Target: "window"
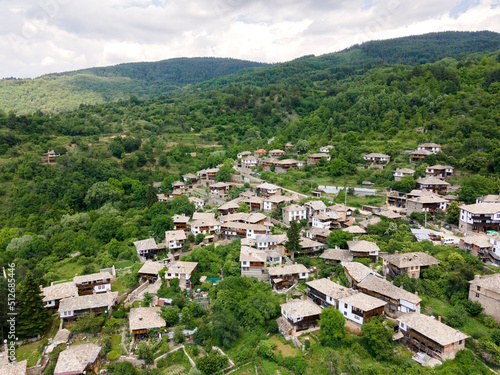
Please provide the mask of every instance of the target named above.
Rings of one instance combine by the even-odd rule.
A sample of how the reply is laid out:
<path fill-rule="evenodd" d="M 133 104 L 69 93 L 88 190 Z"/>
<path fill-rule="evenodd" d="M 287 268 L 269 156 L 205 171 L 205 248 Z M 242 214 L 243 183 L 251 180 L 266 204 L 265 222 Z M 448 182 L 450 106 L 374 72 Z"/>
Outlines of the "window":
<path fill-rule="evenodd" d="M 477 293 L 475 294 L 476 298 L 479 298 L 479 293 Z"/>
<path fill-rule="evenodd" d="M 477 291 L 480 291 L 481 289 L 481 287 L 479 286 L 477 286 Z"/>
<path fill-rule="evenodd" d="M 344 302 L 344 307 L 347 308 L 349 306 L 345 303 Z"/>
<path fill-rule="evenodd" d="M 347 312 L 345 310 L 344 312 L 344 316 L 347 316 Z"/>

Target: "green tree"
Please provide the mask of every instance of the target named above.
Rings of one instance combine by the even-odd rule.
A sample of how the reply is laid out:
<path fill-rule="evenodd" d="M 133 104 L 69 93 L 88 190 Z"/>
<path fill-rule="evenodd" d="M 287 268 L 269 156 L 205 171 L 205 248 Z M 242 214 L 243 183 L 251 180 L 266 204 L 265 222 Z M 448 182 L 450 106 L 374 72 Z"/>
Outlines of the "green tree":
<path fill-rule="evenodd" d="M 104 322 L 104 317 L 98 316 L 90 312 L 86 312 L 77 318 L 77 319 L 71 328 L 71 331 L 75 333 L 96 333 L 100 331 Z"/>
<path fill-rule="evenodd" d="M 162 306 L 160 315 L 165 321 L 168 327 L 172 327 L 173 326 L 179 322 L 179 313 L 180 311 L 178 307 L 174 306 L 166 306 L 168 307 L 163 307 Z"/>
<path fill-rule="evenodd" d="M 173 338 L 174 342 L 179 344 L 184 342 L 185 336 L 184 338 L 183 327 L 181 326 L 177 326 L 174 331 L 174 336 Z M 184 320 L 184 315 L 183 318 Z"/>
<path fill-rule="evenodd" d="M 154 355 L 155 351 L 154 346 L 149 344 L 145 342 L 141 342 L 138 346 L 136 352 L 138 359 L 142 359 L 147 361 L 149 363 L 153 363 L 154 359 Z"/>
<path fill-rule="evenodd" d="M 345 321 L 344 317 L 340 311 L 332 307 L 322 309 L 319 322 L 320 326 L 320 330 L 319 334 L 322 345 L 327 346 L 332 346 L 339 345 L 344 338 L 346 334 Z"/>
<path fill-rule="evenodd" d="M 345 249 L 347 248 L 347 241 L 351 241 L 354 237 L 354 235 L 350 233 L 342 231 L 343 230 L 333 230 L 328 237 L 328 245 L 330 248 L 334 248 L 336 246 Z"/>
<path fill-rule="evenodd" d="M 150 305 L 153 299 L 153 294 L 152 296 L 149 292 L 145 292 L 143 296 L 143 302 L 145 307 L 151 306 Z"/>
<path fill-rule="evenodd" d="M 416 181 L 414 177 L 410 175 L 404 175 L 399 181 L 395 181 L 391 184 L 393 189 L 401 192 L 408 193 L 412 191 L 416 186 Z"/>
<path fill-rule="evenodd" d="M 86 195 L 84 199 L 85 204 L 90 208 L 97 209 L 105 203 L 111 201 L 116 201 L 121 198 L 121 194 L 117 189 L 107 182 L 97 182 L 91 186 Z"/>
<path fill-rule="evenodd" d="M 92 236 L 106 243 L 110 242 L 116 235 L 120 226 L 120 225 L 114 216 L 109 215 L 105 215 L 97 219 L 93 224 L 90 232 Z"/>
<path fill-rule="evenodd" d="M 459 224 L 460 206 L 458 202 L 454 201 L 450 203 L 446 209 L 446 221 L 451 224 L 455 225 Z"/>
<path fill-rule="evenodd" d="M 393 334 L 392 331 L 385 327 L 380 318 L 371 318 L 368 322 L 364 322 L 362 328 L 362 332 L 364 333 L 367 344 L 368 351 L 377 359 L 382 360 L 388 360 L 392 355 L 392 338 Z"/>
<path fill-rule="evenodd" d="M 147 197 L 147 206 L 150 207 L 158 201 L 157 193 L 157 189 L 154 187 L 152 183 L 151 182 L 148 186 Z"/>
<path fill-rule="evenodd" d="M 294 253 L 298 253 L 301 251 L 300 240 L 300 230 L 298 225 L 296 221 L 292 220 L 290 223 L 290 227 L 287 231 L 287 240 L 285 244 L 285 248 L 290 251 Z"/>
<path fill-rule="evenodd" d="M 50 311 L 44 307 L 43 299 L 39 285 L 35 280 L 32 273 L 28 272 L 23 281 L 19 286 L 19 298 L 17 308 L 17 334 L 22 337 L 32 337 L 43 333 L 50 321 Z"/>
<path fill-rule="evenodd" d="M 212 331 L 212 336 L 217 340 L 217 344 L 225 349 L 231 348 L 238 338 L 240 333 L 240 325 L 238 321 L 230 311 L 221 311 L 214 314 L 213 320 Z"/>
<path fill-rule="evenodd" d="M 233 169 L 234 161 L 231 159 L 226 159 L 224 162 L 223 166 L 220 167 L 219 170 L 216 175 L 216 180 L 218 181 L 227 182 L 231 181 L 231 177 L 234 172 L 234 167 Z"/>
<path fill-rule="evenodd" d="M 165 231 L 168 231 L 173 229 L 174 228 L 174 224 L 171 216 L 167 215 L 158 215 L 151 220 L 151 229 L 154 235 L 157 239 L 164 239 L 165 237 Z"/>
<path fill-rule="evenodd" d="M 228 365 L 228 361 L 227 357 L 221 355 L 218 351 L 212 350 L 205 356 L 199 359 L 196 363 L 196 367 L 200 370 L 202 374 L 207 375 L 212 375 L 217 373 Z"/>

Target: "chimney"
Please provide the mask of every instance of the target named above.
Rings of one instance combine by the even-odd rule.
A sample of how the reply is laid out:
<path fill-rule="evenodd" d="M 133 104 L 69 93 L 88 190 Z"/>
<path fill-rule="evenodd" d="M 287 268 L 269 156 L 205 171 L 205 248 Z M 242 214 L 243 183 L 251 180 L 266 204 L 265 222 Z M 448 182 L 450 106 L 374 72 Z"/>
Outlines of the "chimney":
<path fill-rule="evenodd" d="M 441 316 L 438 316 L 438 321 L 441 322 Z"/>
<path fill-rule="evenodd" d="M 395 253 L 395 255 L 399 254 L 399 251 L 396 250 Z"/>

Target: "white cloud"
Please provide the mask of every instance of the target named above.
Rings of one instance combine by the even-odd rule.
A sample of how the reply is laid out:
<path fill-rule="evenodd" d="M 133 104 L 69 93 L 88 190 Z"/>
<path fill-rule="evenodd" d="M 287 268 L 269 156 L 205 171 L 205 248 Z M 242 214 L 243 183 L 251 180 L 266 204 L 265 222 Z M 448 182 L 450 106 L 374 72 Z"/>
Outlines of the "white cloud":
<path fill-rule="evenodd" d="M 199 0 L 37 0 L 17 0 L 15 6 L 0 2 L 0 76 L 32 77 L 47 73 L 136 61 L 151 61 L 175 57 L 212 56 L 230 57 L 269 62 L 285 61 L 307 54 L 322 54 L 336 51 L 365 41 L 447 30 L 485 30 L 500 31 L 500 1 L 490 0 L 425 0 L 410 2 L 402 0 L 276 0 L 217 0 L 213 1 Z"/>

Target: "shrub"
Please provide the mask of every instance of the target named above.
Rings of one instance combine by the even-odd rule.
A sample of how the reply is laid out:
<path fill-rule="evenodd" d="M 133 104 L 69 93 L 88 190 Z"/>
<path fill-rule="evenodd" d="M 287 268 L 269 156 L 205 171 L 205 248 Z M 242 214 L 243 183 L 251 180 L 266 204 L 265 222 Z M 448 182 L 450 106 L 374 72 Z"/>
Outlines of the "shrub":
<path fill-rule="evenodd" d="M 108 360 L 112 361 L 116 360 L 120 357 L 120 353 L 118 351 L 112 350 L 112 351 L 108 353 L 107 358 Z"/>

